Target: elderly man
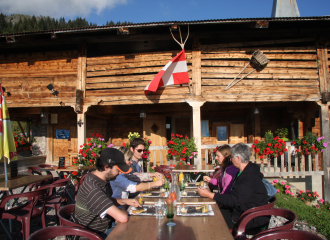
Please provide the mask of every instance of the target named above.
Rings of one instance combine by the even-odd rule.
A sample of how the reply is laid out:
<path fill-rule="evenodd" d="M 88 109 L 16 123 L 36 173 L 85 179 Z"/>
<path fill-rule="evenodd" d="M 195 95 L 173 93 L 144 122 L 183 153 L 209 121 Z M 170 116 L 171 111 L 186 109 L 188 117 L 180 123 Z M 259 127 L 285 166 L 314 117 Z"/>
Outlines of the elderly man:
<path fill-rule="evenodd" d="M 95 166 L 97 170 L 88 174 L 85 179 L 77 194 L 77 198 L 74 211 L 74 215 L 78 223 L 99 234 L 101 237 L 106 238 L 115 225 L 115 222 L 128 222 L 128 215 L 126 211 L 121 210 L 116 206 L 125 205 L 131 205 L 135 207 L 141 207 L 135 199 L 119 199 L 111 198 L 112 194 L 112 190 L 109 181 L 114 178 L 120 173 L 127 173 L 131 171 L 130 167 L 125 162 L 123 153 L 114 148 L 106 148 L 101 153 L 100 157 L 97 158 Z"/>
<path fill-rule="evenodd" d="M 251 154 L 250 148 L 244 144 L 240 143 L 235 145 L 231 148 L 232 158 L 232 162 L 235 167 L 239 169 L 239 171 L 236 176 L 230 194 L 226 194 L 212 193 L 207 189 L 199 187 L 198 191 L 201 196 L 212 198 L 218 202 L 226 207 L 220 209 L 223 215 L 229 228 L 233 228 L 234 225 L 238 220 L 242 213 L 251 208 L 268 204 L 268 198 L 267 191 L 262 181 L 263 176 L 258 165 L 249 161 Z M 247 229 L 267 227 L 269 221 L 269 217 L 265 217 L 259 217 L 254 219 L 247 224 Z"/>

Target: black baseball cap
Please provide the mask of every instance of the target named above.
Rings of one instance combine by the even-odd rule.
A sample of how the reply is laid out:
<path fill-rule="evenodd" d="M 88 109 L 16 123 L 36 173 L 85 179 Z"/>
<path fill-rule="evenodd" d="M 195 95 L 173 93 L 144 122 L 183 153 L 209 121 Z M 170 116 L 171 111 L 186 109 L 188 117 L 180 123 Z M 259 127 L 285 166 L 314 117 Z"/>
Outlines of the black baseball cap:
<path fill-rule="evenodd" d="M 131 172 L 132 170 L 126 163 L 125 161 L 124 154 L 117 149 L 115 148 L 107 148 L 103 150 L 102 150 L 100 155 L 100 159 L 105 163 L 113 165 L 117 167 L 119 171 L 126 174 L 127 173 Z"/>

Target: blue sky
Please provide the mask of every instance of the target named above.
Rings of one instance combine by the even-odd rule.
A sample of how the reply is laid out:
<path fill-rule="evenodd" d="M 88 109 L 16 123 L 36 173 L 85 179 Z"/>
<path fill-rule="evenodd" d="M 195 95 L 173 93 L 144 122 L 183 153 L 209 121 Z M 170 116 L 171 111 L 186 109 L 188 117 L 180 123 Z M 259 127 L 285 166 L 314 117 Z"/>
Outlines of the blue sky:
<path fill-rule="evenodd" d="M 63 17 L 67 20 L 79 17 L 84 17 L 89 22 L 97 23 L 99 25 L 105 25 L 107 21 L 113 20 L 114 22 L 121 21 L 128 21 L 136 23 L 170 21 L 185 21 L 215 19 L 240 18 L 270 17 L 272 9 L 273 0 L 78 0 L 0 0 L 0 11 L 7 15 L 18 13 L 39 16 L 39 15 L 48 16 L 56 18 Z M 302 17 L 307 16 L 319 16 L 330 15 L 330 0 L 297 0 L 299 10 Z"/>

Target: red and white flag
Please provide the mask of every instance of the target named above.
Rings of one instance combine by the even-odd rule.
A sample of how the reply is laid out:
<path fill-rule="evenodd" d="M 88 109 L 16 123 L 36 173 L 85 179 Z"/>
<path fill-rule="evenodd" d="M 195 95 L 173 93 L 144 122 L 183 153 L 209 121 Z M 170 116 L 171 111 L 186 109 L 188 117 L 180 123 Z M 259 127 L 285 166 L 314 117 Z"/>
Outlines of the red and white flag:
<path fill-rule="evenodd" d="M 185 55 L 185 51 L 183 50 L 169 62 L 164 67 L 154 78 L 147 86 L 144 91 L 146 96 L 150 91 L 154 92 L 160 87 L 171 85 L 189 83 L 189 78 L 186 60 Z"/>

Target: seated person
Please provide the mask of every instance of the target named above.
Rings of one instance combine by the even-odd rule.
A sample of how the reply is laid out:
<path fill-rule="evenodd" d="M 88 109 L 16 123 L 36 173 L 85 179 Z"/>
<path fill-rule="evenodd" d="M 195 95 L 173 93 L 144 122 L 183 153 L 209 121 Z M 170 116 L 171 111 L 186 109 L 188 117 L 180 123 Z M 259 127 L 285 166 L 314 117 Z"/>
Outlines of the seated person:
<path fill-rule="evenodd" d="M 143 139 L 139 138 L 135 138 L 131 140 L 130 145 L 130 150 L 132 151 L 133 155 L 131 161 L 131 165 L 130 165 L 134 172 L 140 173 L 143 172 L 143 169 L 141 164 L 143 163 L 142 158 L 143 153 L 145 149 L 145 142 Z"/>
<path fill-rule="evenodd" d="M 152 181 L 155 177 L 159 179 L 165 177 L 160 173 L 156 172 L 152 173 L 140 173 L 132 171 L 127 174 L 125 174 L 125 177 L 135 182 Z M 122 146 L 117 149 L 120 151 L 124 154 L 124 156 L 126 164 L 130 166 L 132 163 L 133 152 L 128 148 Z M 132 176 L 133 175 L 135 176 Z"/>
<path fill-rule="evenodd" d="M 268 204 L 268 198 L 267 191 L 262 180 L 263 176 L 258 165 L 249 161 L 251 154 L 250 146 L 240 143 L 235 145 L 230 149 L 233 156 L 232 160 L 233 164 L 239 171 L 236 176 L 231 190 L 229 194 L 212 193 L 207 189 L 199 187 L 198 190 L 199 195 L 213 199 L 219 203 L 228 207 L 224 209 L 220 209 L 225 220 L 229 228 L 233 228 L 235 223 L 237 222 L 242 213 L 251 208 Z M 269 216 L 259 217 L 255 218 L 248 223 L 247 229 L 260 228 L 267 226 L 269 222 Z"/>
<path fill-rule="evenodd" d="M 74 216 L 78 223 L 95 232 L 104 238 L 110 233 L 116 222 L 128 222 L 128 217 L 127 212 L 117 208 L 117 206 L 126 204 L 136 207 L 140 206 L 135 199 L 119 199 L 111 198 L 112 194 L 112 190 L 109 183 L 110 179 L 114 178 L 121 172 L 127 172 L 131 171 L 130 167 L 125 163 L 124 156 L 120 151 L 114 148 L 106 148 L 101 153 L 100 157 L 97 158 L 95 166 L 96 170 L 92 172 L 88 173 L 78 192 L 74 212 Z"/>
<path fill-rule="evenodd" d="M 229 194 L 233 183 L 233 181 L 236 176 L 238 172 L 238 170 L 233 164 L 232 166 L 231 157 L 230 146 L 228 145 L 223 145 L 219 147 L 218 147 L 216 151 L 216 161 L 220 164 L 220 168 L 219 173 L 220 174 L 214 175 L 219 177 L 215 178 L 211 178 L 207 176 L 203 176 L 203 180 L 210 183 L 210 185 L 214 185 L 218 187 L 220 195 L 221 194 Z"/>
<path fill-rule="evenodd" d="M 122 193 L 128 193 L 131 198 L 136 196 L 138 192 L 148 190 L 154 187 L 158 186 L 162 186 L 164 182 L 163 175 L 159 173 L 133 173 L 133 177 L 131 173 L 125 173 L 127 174 L 122 173 L 117 176 L 115 180 L 110 180 L 111 187 L 113 191 L 113 195 L 111 195 L 115 198 L 123 198 Z M 123 151 L 126 163 L 130 163 L 129 162 L 132 156 L 132 152 L 127 148 L 120 148 L 121 151 Z M 143 183 L 141 181 L 140 177 L 146 178 L 145 176 L 143 177 L 143 175 L 149 176 L 147 178 L 148 179 L 151 177 L 155 177 L 159 180 L 153 182 Z"/>

